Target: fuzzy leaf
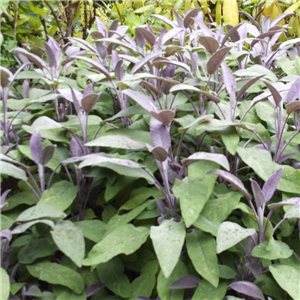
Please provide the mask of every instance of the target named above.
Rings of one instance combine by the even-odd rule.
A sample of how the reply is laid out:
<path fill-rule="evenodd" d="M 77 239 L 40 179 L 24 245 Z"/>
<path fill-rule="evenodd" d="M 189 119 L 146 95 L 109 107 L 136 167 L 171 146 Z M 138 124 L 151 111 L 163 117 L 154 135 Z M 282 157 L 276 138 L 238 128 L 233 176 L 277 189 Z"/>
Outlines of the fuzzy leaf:
<path fill-rule="evenodd" d="M 217 288 L 213 286 L 208 282 L 206 280 L 202 280 L 199 284 L 193 296 L 192 300 L 213 300 L 211 299 L 218 300 L 223 300 L 225 296 L 227 289 L 227 285 L 225 282 L 221 282 L 218 286 Z"/>
<path fill-rule="evenodd" d="M 208 36 L 200 36 L 199 39 L 199 43 L 204 46 L 207 51 L 211 54 L 212 54 L 217 51 L 218 47 L 219 49 L 219 44 L 217 40 L 215 38 Z"/>
<path fill-rule="evenodd" d="M 272 197 L 274 193 L 275 192 L 280 179 L 283 171 L 283 169 L 280 169 L 270 176 L 270 177 L 265 183 L 262 189 L 263 195 L 264 193 L 265 202 L 267 203 Z"/>
<path fill-rule="evenodd" d="M 189 289 L 196 288 L 198 285 L 201 279 L 196 276 L 192 275 L 187 275 L 177 280 L 173 283 L 170 285 L 170 289 Z"/>
<path fill-rule="evenodd" d="M 238 281 L 233 283 L 232 283 L 228 286 L 230 287 L 237 292 L 248 296 L 253 298 L 263 300 L 265 299 L 264 296 L 259 287 L 251 282 L 245 281 Z"/>
<path fill-rule="evenodd" d="M 168 278 L 171 274 L 175 268 L 178 262 L 182 248 L 184 243 L 185 235 L 185 225 L 181 222 L 177 222 L 170 220 L 165 220 L 158 226 L 152 226 L 150 232 L 150 237 L 151 237 L 155 252 L 157 256 L 160 266 L 165 277 Z"/>
<path fill-rule="evenodd" d="M 2 268 L 0 268 L 1 288 L 1 294 L 0 292 L 1 297 L 0 298 L 3 300 L 8 300 L 10 292 L 10 282 L 9 277 L 6 271 Z"/>
<path fill-rule="evenodd" d="M 91 109 L 92 110 L 96 103 L 99 97 L 99 95 L 97 94 L 89 94 L 83 98 L 81 103 L 82 105 L 83 110 L 87 113 L 90 113 Z"/>
<path fill-rule="evenodd" d="M 231 48 L 227 47 L 225 48 L 223 48 L 214 53 L 207 63 L 207 70 L 209 74 L 214 74 L 225 58 Z"/>

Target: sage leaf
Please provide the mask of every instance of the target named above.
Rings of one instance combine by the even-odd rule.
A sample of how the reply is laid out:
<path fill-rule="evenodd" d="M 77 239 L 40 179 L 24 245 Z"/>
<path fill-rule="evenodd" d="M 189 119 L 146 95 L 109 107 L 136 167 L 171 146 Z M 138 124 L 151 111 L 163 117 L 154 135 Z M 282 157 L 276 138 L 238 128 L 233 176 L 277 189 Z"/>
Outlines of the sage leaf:
<path fill-rule="evenodd" d="M 0 268 L 1 287 L 1 291 L 0 296 L 1 294 L 1 299 L 6 300 L 9 298 L 10 290 L 10 284 L 9 277 L 6 271 L 2 268 Z"/>
<path fill-rule="evenodd" d="M 201 280 L 193 296 L 192 300 L 200 300 L 198 299 L 205 300 L 213 300 L 211 299 L 218 300 L 222 300 L 224 297 L 226 293 L 227 289 L 227 285 L 225 282 L 221 282 L 217 287 L 212 286 L 210 283 L 205 280 Z"/>

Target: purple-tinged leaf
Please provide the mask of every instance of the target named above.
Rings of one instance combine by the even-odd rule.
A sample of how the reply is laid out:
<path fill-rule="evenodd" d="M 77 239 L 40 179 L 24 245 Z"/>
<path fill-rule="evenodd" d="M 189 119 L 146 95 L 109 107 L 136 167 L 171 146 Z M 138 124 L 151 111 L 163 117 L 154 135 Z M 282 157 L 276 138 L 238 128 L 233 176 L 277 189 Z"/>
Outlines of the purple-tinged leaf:
<path fill-rule="evenodd" d="M 44 44 L 47 45 L 50 49 L 51 51 L 50 56 L 53 55 L 51 59 L 52 61 L 53 59 L 54 65 L 52 66 L 57 66 L 60 58 L 61 56 L 61 51 L 59 45 L 56 40 L 49 35 L 47 35 L 48 41 Z M 49 64 L 51 66 L 49 59 L 49 56 L 47 52 L 47 48 L 45 48 Z"/>
<path fill-rule="evenodd" d="M 0 67 L 0 79 L 1 85 L 3 88 L 8 86 L 12 79 L 13 75 L 9 70 L 1 66 Z"/>
<path fill-rule="evenodd" d="M 200 160 L 205 160 L 217 163 L 218 164 L 224 168 L 229 171 L 230 169 L 229 163 L 225 155 L 221 154 L 212 153 L 204 152 L 196 152 L 188 157 L 188 158 L 182 160 L 182 163 L 185 164 L 195 161 Z"/>
<path fill-rule="evenodd" d="M 154 155 L 155 159 L 161 162 L 165 161 L 167 159 L 168 155 L 168 151 L 164 148 L 160 146 L 157 146 L 153 147 L 149 145 L 146 146 L 149 151 L 150 152 Z"/>
<path fill-rule="evenodd" d="M 22 48 L 17 47 L 17 48 L 12 49 L 11 52 L 18 53 L 24 56 L 31 62 L 36 65 L 39 69 L 44 70 L 42 69 L 47 67 L 47 66 L 44 60 L 43 60 L 39 57 L 36 55 L 29 52 L 28 52 Z"/>
<path fill-rule="evenodd" d="M 165 70 L 163 70 L 162 75 L 165 78 L 173 78 L 175 74 L 175 66 L 173 65 L 168 64 Z"/>
<path fill-rule="evenodd" d="M 75 109 L 78 116 L 79 118 L 81 111 L 81 107 L 80 103 L 82 99 L 77 99 L 74 89 L 70 86 L 69 87 L 71 91 L 72 97 L 72 98 Z"/>
<path fill-rule="evenodd" d="M 128 55 L 123 54 L 119 54 L 119 57 L 130 62 L 134 64 L 137 64 L 139 61 L 139 59 L 135 57 Z"/>
<path fill-rule="evenodd" d="M 128 89 L 121 91 L 125 94 L 130 97 L 148 112 L 154 111 L 158 111 L 160 110 L 153 100 L 148 96 L 140 92 L 131 90 L 132 89 Z"/>
<path fill-rule="evenodd" d="M 191 60 L 191 68 L 194 75 L 196 75 L 196 74 L 198 67 L 198 53 L 196 52 L 190 52 Z"/>
<path fill-rule="evenodd" d="M 300 198 L 298 197 L 292 197 L 294 198 L 290 198 L 284 201 L 279 202 L 277 203 L 273 203 L 267 206 L 271 210 L 273 210 L 286 205 L 296 205 L 294 204 L 299 205 L 300 203 Z"/>
<path fill-rule="evenodd" d="M 221 100 L 217 97 L 208 92 L 204 91 L 201 90 L 197 88 L 190 85 L 184 84 L 179 84 L 177 85 L 176 85 L 170 89 L 170 92 L 186 91 L 193 91 L 205 96 L 211 100 L 216 103 L 219 103 L 220 101 Z"/>
<path fill-rule="evenodd" d="M 177 27 L 175 23 L 175 22 L 172 21 L 168 18 L 160 15 L 152 14 L 150 16 L 158 19 L 162 21 L 167 24 L 173 28 L 176 28 Z"/>
<path fill-rule="evenodd" d="M 147 40 L 151 46 L 152 47 L 153 47 L 156 41 L 155 35 L 154 35 L 150 32 L 144 28 L 136 28 L 136 33 L 139 32 L 139 34 L 145 39 L 143 40 Z"/>
<path fill-rule="evenodd" d="M 125 75 L 125 71 L 124 67 L 123 62 L 122 60 L 119 60 L 115 68 L 115 74 L 118 80 L 122 80 L 122 79 L 124 76 Z"/>
<path fill-rule="evenodd" d="M 107 56 L 107 48 L 102 42 L 98 41 L 96 41 L 96 48 L 99 55 L 102 59 L 105 59 Z"/>
<path fill-rule="evenodd" d="M 257 81 L 261 78 L 265 76 L 263 75 L 261 75 L 252 79 L 248 82 L 241 88 L 237 94 L 237 101 L 241 101 L 243 99 L 241 99 L 248 88 L 249 88 Z"/>
<path fill-rule="evenodd" d="M 112 24 L 110 26 L 108 32 L 108 37 L 111 37 L 114 33 L 114 31 L 117 31 L 119 20 L 114 20 Z"/>
<path fill-rule="evenodd" d="M 167 126 L 171 123 L 175 116 L 175 112 L 172 110 L 167 109 L 159 112 L 151 111 L 151 115 L 156 119 L 162 123 Z"/>
<path fill-rule="evenodd" d="M 293 83 L 289 90 L 288 94 L 287 95 L 287 102 L 290 103 L 298 99 L 300 100 L 300 75 L 297 80 Z"/>
<path fill-rule="evenodd" d="M 135 50 L 136 43 L 134 47 L 131 43 L 125 42 L 115 38 L 104 38 L 99 40 L 99 41 L 109 43 L 108 49 L 108 53 L 111 53 L 113 49 L 111 48 L 116 45 L 117 46 L 121 46 L 132 51 L 137 52 L 136 48 Z"/>
<path fill-rule="evenodd" d="M 72 42 L 74 43 L 72 44 L 78 43 L 79 44 L 78 46 L 84 49 L 87 49 L 91 51 L 96 54 L 97 52 L 96 48 L 93 45 L 82 39 L 80 38 L 72 37 L 68 39 Z M 75 40 L 75 43 L 74 42 Z"/>
<path fill-rule="evenodd" d="M 103 38 L 106 36 L 103 36 L 103 34 L 99 32 L 94 31 L 96 32 L 91 32 L 91 36 L 92 36 L 94 40 Z"/>
<path fill-rule="evenodd" d="M 281 32 L 284 30 L 277 31 L 279 30 L 275 31 L 269 31 L 265 33 L 261 34 L 254 39 L 251 44 L 251 48 L 253 48 L 255 45 L 257 43 L 261 41 L 261 42 L 265 42 L 266 44 L 266 42 L 265 38 L 268 37 L 273 37 L 276 33 Z"/>
<path fill-rule="evenodd" d="M 223 75 L 223 80 L 227 91 L 230 96 L 235 94 L 236 88 L 236 81 L 232 71 L 231 70 L 225 63 L 222 63 L 221 66 L 222 71 Z"/>
<path fill-rule="evenodd" d="M 5 201 L 7 197 L 7 196 L 11 190 L 10 189 L 5 191 L 4 191 L 1 196 L 0 199 L 0 204 L 2 205 Z"/>
<path fill-rule="evenodd" d="M 169 288 L 172 290 L 173 289 L 187 289 L 196 288 L 198 285 L 200 281 L 200 278 L 196 276 L 192 275 L 187 275 L 177 280 L 171 284 Z"/>
<path fill-rule="evenodd" d="M 138 62 L 132 69 L 131 74 L 134 74 L 139 70 L 146 64 L 151 60 L 161 55 L 160 51 L 159 53 L 152 53 L 148 55 Z"/>
<path fill-rule="evenodd" d="M 78 156 L 82 156 L 84 153 L 84 147 L 80 139 L 75 137 L 73 134 L 70 141 L 70 147 L 72 156 L 74 157 Z"/>
<path fill-rule="evenodd" d="M 239 179 L 234 175 L 228 172 L 221 170 L 216 169 L 209 172 L 210 174 L 214 174 L 219 176 L 221 177 L 232 184 L 233 186 L 243 194 L 248 201 L 250 201 L 252 198 L 250 194 L 249 194 L 241 180 Z"/>
<path fill-rule="evenodd" d="M 166 58 L 167 57 L 174 55 L 174 54 L 183 50 L 183 47 L 175 45 L 174 47 L 171 43 L 171 45 L 166 47 L 165 50 L 166 53 L 165 54 Z"/>
<path fill-rule="evenodd" d="M 260 26 L 259 24 L 254 17 L 253 17 L 248 13 L 242 10 L 240 11 L 239 12 L 239 13 L 245 15 L 258 30 L 260 30 Z"/>
<path fill-rule="evenodd" d="M 286 105 L 286 111 L 288 115 L 300 109 L 300 101 L 293 101 L 295 102 L 290 102 L 290 103 Z M 300 90 L 300 87 L 299 88 Z"/>
<path fill-rule="evenodd" d="M 225 48 L 223 48 L 214 53 L 207 63 L 207 70 L 209 74 L 214 74 L 217 70 L 220 65 L 223 61 L 231 48 L 229 47 Z"/>
<path fill-rule="evenodd" d="M 93 93 L 93 83 L 90 83 L 85 89 L 82 95 L 82 98 L 88 95 Z"/>
<path fill-rule="evenodd" d="M 223 39 L 220 47 L 223 47 L 226 42 L 229 38 L 232 38 L 232 40 L 239 40 L 239 34 L 237 29 L 246 23 L 244 22 L 241 23 L 234 27 L 230 29 L 226 35 L 225 35 Z"/>
<path fill-rule="evenodd" d="M 105 75 L 107 78 L 107 79 L 111 81 L 112 79 L 112 78 L 109 73 L 105 68 L 106 67 L 104 67 L 95 61 L 94 61 L 91 59 L 81 56 L 74 56 L 73 58 L 79 59 L 84 61 L 88 63 L 94 68 Z"/>
<path fill-rule="evenodd" d="M 199 43 L 203 46 L 204 46 L 207 51 L 211 54 L 215 53 L 219 47 L 219 43 L 218 42 L 215 38 L 208 36 L 200 36 L 199 39 Z"/>
<path fill-rule="evenodd" d="M 99 95 L 97 94 L 90 94 L 86 96 L 82 99 L 82 100 L 81 104 L 83 109 L 86 113 L 89 113 L 93 108 L 97 101 L 99 97 Z"/>
<path fill-rule="evenodd" d="M 44 166 L 50 161 L 53 156 L 54 152 L 54 151 L 56 147 L 55 145 L 49 145 L 43 150 L 39 163 L 42 164 Z"/>
<path fill-rule="evenodd" d="M 35 163 L 38 164 L 41 158 L 43 150 L 42 147 L 42 139 L 40 134 L 41 133 L 37 131 L 33 133 L 30 139 L 30 148 L 31 154 Z"/>
<path fill-rule="evenodd" d="M 240 34 L 238 30 L 239 29 L 240 29 L 241 26 L 239 26 L 239 28 L 237 30 L 233 30 L 231 35 L 230 36 L 233 42 L 236 42 L 240 40 L 241 39 Z M 229 24 L 227 25 L 226 26 L 227 32 L 231 32 L 229 31 L 235 27 Z"/>
<path fill-rule="evenodd" d="M 160 52 L 160 51 L 162 47 L 162 43 L 164 36 L 166 32 L 166 27 L 165 27 L 161 30 L 160 35 L 156 42 L 154 49 L 155 52 Z"/>
<path fill-rule="evenodd" d="M 281 155 L 278 160 L 277 163 L 280 164 L 296 155 L 296 153 L 290 153 L 288 154 L 281 156 L 283 155 Z"/>
<path fill-rule="evenodd" d="M 154 85 L 153 85 L 147 81 L 143 80 L 142 79 L 141 83 L 148 91 L 153 93 L 157 96 L 159 93 L 158 87 L 157 89 Z"/>
<path fill-rule="evenodd" d="M 254 198 L 257 208 L 262 207 L 266 202 L 264 195 L 261 188 L 260 187 L 256 181 L 252 179 L 250 179 L 252 190 L 254 197 Z"/>
<path fill-rule="evenodd" d="M 270 91 L 274 99 L 275 103 L 277 107 L 280 105 L 282 98 L 281 96 L 275 87 L 274 87 L 269 83 L 264 80 L 262 80 L 263 82 L 267 87 Z"/>
<path fill-rule="evenodd" d="M 96 283 L 92 285 L 90 285 L 90 286 L 86 288 L 86 296 L 87 298 L 92 296 L 104 287 L 105 287 L 105 284 L 101 283 Z"/>
<path fill-rule="evenodd" d="M 283 168 L 282 168 L 278 170 L 273 174 L 270 177 L 265 183 L 262 189 L 263 195 L 264 193 L 265 203 L 266 203 L 271 199 L 274 193 L 275 192 L 280 179 L 283 171 Z"/>
<path fill-rule="evenodd" d="M 277 17 L 271 22 L 270 27 L 271 28 L 275 26 L 277 24 L 282 20 L 288 16 L 293 15 L 293 13 L 291 12 L 289 13 L 285 13 L 281 14 Z"/>
<path fill-rule="evenodd" d="M 96 23 L 98 31 L 105 37 L 106 37 L 107 33 L 106 25 L 105 25 L 101 19 L 102 18 L 96 17 Z"/>
<path fill-rule="evenodd" d="M 119 62 L 120 58 L 118 54 L 114 49 L 112 52 L 112 56 L 111 54 L 112 58 L 113 68 L 115 69 L 118 62 Z"/>
<path fill-rule="evenodd" d="M 228 286 L 237 292 L 251 297 L 257 299 L 264 300 L 264 296 L 259 287 L 251 282 L 245 281 L 236 281 Z"/>
<path fill-rule="evenodd" d="M 142 33 L 139 29 L 140 28 L 136 28 L 135 31 L 135 40 L 137 44 L 140 48 L 144 48 L 144 47 L 146 43 L 146 41 Z"/>
<path fill-rule="evenodd" d="M 200 9 L 200 7 L 198 8 L 196 8 L 186 13 L 186 14 L 183 20 L 183 26 L 186 28 L 188 28 L 193 20 L 196 16 L 198 13 Z"/>
<path fill-rule="evenodd" d="M 162 45 L 166 45 L 164 44 L 169 40 L 173 38 L 185 29 L 182 28 L 174 28 L 166 32 L 162 40 Z"/>
<path fill-rule="evenodd" d="M 152 117 L 150 121 L 150 129 L 151 135 L 154 145 L 154 147 L 159 146 L 167 150 L 168 150 L 171 144 L 171 141 L 170 134 L 166 126 L 154 118 Z"/>
<path fill-rule="evenodd" d="M 5 229 L 5 230 L 0 231 L 0 238 L 4 238 L 8 240 L 9 241 L 11 241 L 12 237 L 12 233 L 9 229 Z"/>
<path fill-rule="evenodd" d="M 178 26 L 179 27 L 183 28 L 184 27 L 183 22 L 183 21 L 178 13 L 175 9 L 172 9 L 172 11 L 174 15 L 177 22 Z"/>

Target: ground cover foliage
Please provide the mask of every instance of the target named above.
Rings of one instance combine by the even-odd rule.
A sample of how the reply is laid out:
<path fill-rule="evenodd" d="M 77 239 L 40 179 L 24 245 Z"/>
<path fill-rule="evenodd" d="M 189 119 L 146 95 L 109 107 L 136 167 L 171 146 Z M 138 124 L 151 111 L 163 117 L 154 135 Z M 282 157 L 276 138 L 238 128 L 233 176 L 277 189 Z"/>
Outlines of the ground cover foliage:
<path fill-rule="evenodd" d="M 128 25 L 122 25 L 116 20 L 107 28 L 100 18 L 96 18 L 97 30 L 90 32 L 92 42 L 76 37 L 69 38 L 68 43 L 61 46 L 50 35 L 44 44 L 45 60 L 19 46 L 12 50 L 20 67 L 14 72 L 1 66 L 2 121 L 1 126 L 1 188 L 1 299 L 151 299 L 176 300 L 299 299 L 299 269 L 300 156 L 299 149 L 300 113 L 300 56 L 299 38 L 279 41 L 285 29 L 277 24 L 293 13 L 280 15 L 272 21 L 263 16 L 261 24 L 249 15 L 250 20 L 235 26 L 222 27 L 204 22 L 204 13 L 198 8 L 181 15 L 174 11 L 175 21 L 160 15 L 154 15 L 165 27 L 140 26 L 134 29 L 134 38 Z"/>

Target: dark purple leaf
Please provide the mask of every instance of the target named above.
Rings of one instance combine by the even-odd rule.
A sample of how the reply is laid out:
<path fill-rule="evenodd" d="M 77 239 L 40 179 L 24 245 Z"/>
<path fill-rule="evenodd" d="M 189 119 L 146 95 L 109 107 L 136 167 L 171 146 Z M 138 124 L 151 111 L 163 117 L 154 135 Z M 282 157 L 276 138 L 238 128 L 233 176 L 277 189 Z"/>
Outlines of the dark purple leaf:
<path fill-rule="evenodd" d="M 38 164 L 41 158 L 43 150 L 42 147 L 42 139 L 40 133 L 37 131 L 33 133 L 30 139 L 30 148 L 31 154 L 35 163 Z"/>
<path fill-rule="evenodd" d="M 198 8 L 196 8 L 186 13 L 186 14 L 183 20 L 183 24 L 185 28 L 188 28 L 193 20 L 193 19 L 198 13 L 200 9 L 200 7 Z"/>
<path fill-rule="evenodd" d="M 86 292 L 86 296 L 87 298 L 92 296 L 104 287 L 105 287 L 105 284 L 101 283 L 96 283 L 92 285 L 88 287 L 87 286 Z"/>
<path fill-rule="evenodd" d="M 161 55 L 161 53 L 152 53 L 148 55 L 138 62 L 132 69 L 131 74 L 134 74 L 139 70 L 146 64 L 151 60 Z"/>
<path fill-rule="evenodd" d="M 297 80 L 293 83 L 289 90 L 288 94 L 287 95 L 287 102 L 290 103 L 296 100 L 296 99 L 300 100 L 300 75 Z"/>
<path fill-rule="evenodd" d="M 252 79 L 243 86 L 239 91 L 237 95 L 237 101 L 241 101 L 243 99 L 241 99 L 248 88 L 249 88 L 257 81 L 261 78 L 265 76 L 263 75 L 261 75 L 257 77 Z"/>
<path fill-rule="evenodd" d="M 42 155 L 40 159 L 40 162 L 38 162 L 44 166 L 50 161 L 53 156 L 55 148 L 57 147 L 53 145 L 49 145 L 43 150 Z"/>
<path fill-rule="evenodd" d="M 99 55 L 102 59 L 105 59 L 107 56 L 107 48 L 102 42 L 98 41 L 96 41 L 96 48 Z"/>
<path fill-rule="evenodd" d="M 7 196 L 11 190 L 10 189 L 5 191 L 4 191 L 1 196 L 0 199 L 0 204 L 3 204 L 5 201 L 7 197 Z"/>
<path fill-rule="evenodd" d="M 99 95 L 97 94 L 89 94 L 83 98 L 81 103 L 82 105 L 83 110 L 87 113 L 89 113 L 93 108 L 97 101 L 99 97 Z"/>
<path fill-rule="evenodd" d="M 207 64 L 207 70 L 209 74 L 214 74 L 217 70 L 220 65 L 223 61 L 231 48 L 229 47 L 225 48 L 223 48 L 214 53 L 210 59 L 209 60 Z"/>
<path fill-rule="evenodd" d="M 226 42 L 229 38 L 232 38 L 233 41 L 238 41 L 240 39 L 239 34 L 237 29 L 246 23 L 244 22 L 241 23 L 234 27 L 230 29 L 223 39 L 221 45 L 222 48 Z"/>
<path fill-rule="evenodd" d="M 99 32 L 95 32 L 97 31 L 93 32 L 92 31 L 91 36 L 92 36 L 94 40 L 99 39 L 100 39 L 104 38 L 103 34 Z"/>
<path fill-rule="evenodd" d="M 199 39 L 199 43 L 204 46 L 207 51 L 211 54 L 212 54 L 217 51 L 218 47 L 219 49 L 219 44 L 217 40 L 215 38 L 208 36 L 200 36 Z"/>
<path fill-rule="evenodd" d="M 119 60 L 115 68 L 115 74 L 118 80 L 122 80 L 122 78 L 123 78 L 125 74 L 125 70 L 123 65 L 123 61 L 121 60 Z"/>
<path fill-rule="evenodd" d="M 140 28 L 136 28 L 135 31 L 135 40 L 138 45 L 140 48 L 144 48 L 146 41 L 142 33 L 139 29 Z"/>
<path fill-rule="evenodd" d="M 177 280 L 171 284 L 169 288 L 172 289 L 187 289 L 196 288 L 198 285 L 200 281 L 200 278 L 196 276 L 191 275 L 187 275 Z"/>
<path fill-rule="evenodd" d="M 158 161 L 162 162 L 166 160 L 168 156 L 168 151 L 164 148 L 160 146 L 153 147 L 149 145 L 147 145 L 147 149 L 151 152 Z"/>
<path fill-rule="evenodd" d="M 112 24 L 110 26 L 108 32 L 108 37 L 111 37 L 114 33 L 114 31 L 117 31 L 119 20 L 114 20 Z"/>
<path fill-rule="evenodd" d="M 170 92 L 170 90 L 173 85 L 166 81 L 163 81 L 161 87 L 162 92 L 166 95 L 168 95 Z"/>
<path fill-rule="evenodd" d="M 225 63 L 222 63 L 221 65 L 223 76 L 223 80 L 227 91 L 230 96 L 235 94 L 236 88 L 236 81 L 232 71 Z"/>
<path fill-rule="evenodd" d="M 152 47 L 153 47 L 156 41 L 155 35 L 154 35 L 150 32 L 147 30 L 143 28 L 136 28 L 136 34 L 137 32 L 145 39 L 143 40 L 147 40 L 151 46 Z"/>
<path fill-rule="evenodd" d="M 166 126 L 159 121 L 152 117 L 150 121 L 150 130 L 152 138 L 154 145 L 154 147 L 159 146 L 163 148 L 168 151 L 169 148 L 171 144 L 171 141 L 170 134 Z"/>
<path fill-rule="evenodd" d="M 268 205 L 268 208 L 271 210 L 273 210 L 286 205 L 291 205 L 300 204 L 300 198 L 298 197 L 292 197 L 294 198 L 287 199 L 287 200 L 276 203 L 271 203 L 273 204 Z"/>
<path fill-rule="evenodd" d="M 234 187 L 242 193 L 243 193 L 245 197 L 249 202 L 252 198 L 250 194 L 249 194 L 241 180 L 239 179 L 234 175 L 226 171 L 216 169 L 211 171 L 208 173 L 215 174 L 221 177 L 232 184 Z"/>
<path fill-rule="evenodd" d="M 168 78 L 173 78 L 175 74 L 175 66 L 170 64 L 169 63 L 164 71 L 163 69 L 162 75 L 163 77 Z"/>
<path fill-rule="evenodd" d="M 267 87 L 270 91 L 274 99 L 275 103 L 277 107 L 279 106 L 282 99 L 281 95 L 279 93 L 276 88 L 275 88 L 269 83 L 264 80 L 262 80 Z"/>
<path fill-rule="evenodd" d="M 5 230 L 0 231 L 0 238 L 4 238 L 8 240 L 9 241 L 11 241 L 12 237 L 12 234 L 10 230 L 9 229 L 5 229 Z"/>
<path fill-rule="evenodd" d="M 158 107 L 152 99 L 148 96 L 140 92 L 131 90 L 132 89 L 127 89 L 122 91 L 125 94 L 130 97 L 148 112 L 155 111 L 159 111 L 159 109 Z"/>
<path fill-rule="evenodd" d="M 160 93 L 159 92 L 158 88 L 157 88 L 153 85 L 147 81 L 143 80 L 141 82 L 149 92 L 153 92 L 156 96 Z"/>
<path fill-rule="evenodd" d="M 262 274 L 263 269 L 262 266 L 261 260 L 260 258 L 256 258 L 249 256 L 245 263 L 246 268 L 253 274 L 255 278 L 259 278 Z"/>
<path fill-rule="evenodd" d="M 233 31 L 230 37 L 231 37 L 232 41 L 235 42 L 239 41 L 240 39 L 240 35 L 238 30 L 233 30 Z M 227 32 L 231 32 L 229 31 L 235 27 L 229 24 L 227 25 L 226 26 Z"/>
<path fill-rule="evenodd" d="M 258 30 L 260 30 L 260 26 L 259 24 L 254 17 L 253 17 L 248 13 L 242 10 L 240 11 L 239 12 L 239 13 L 245 15 Z"/>
<path fill-rule="evenodd" d="M 254 198 L 257 208 L 261 207 L 266 203 L 264 195 L 260 187 L 256 181 L 252 179 L 250 179 L 252 190 L 254 197 Z"/>
<path fill-rule="evenodd" d="M 80 139 L 75 137 L 74 134 L 71 139 L 70 144 L 71 153 L 73 157 L 80 156 L 82 156 L 84 153 L 84 147 Z"/>
<path fill-rule="evenodd" d="M 264 296 L 259 287 L 251 282 L 245 281 L 238 281 L 229 285 L 232 289 L 239 293 L 252 297 L 256 299 L 264 300 Z"/>
<path fill-rule="evenodd" d="M 273 174 L 270 177 L 265 183 L 262 189 L 266 203 L 271 199 L 273 195 L 276 190 L 278 184 L 283 171 L 283 168 L 282 168 L 278 170 Z"/>
<path fill-rule="evenodd" d="M 296 153 L 291 153 L 287 154 L 282 156 L 282 154 L 279 158 L 277 163 L 280 164 L 296 155 Z"/>

